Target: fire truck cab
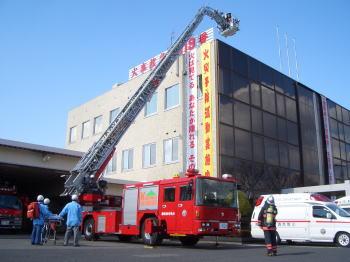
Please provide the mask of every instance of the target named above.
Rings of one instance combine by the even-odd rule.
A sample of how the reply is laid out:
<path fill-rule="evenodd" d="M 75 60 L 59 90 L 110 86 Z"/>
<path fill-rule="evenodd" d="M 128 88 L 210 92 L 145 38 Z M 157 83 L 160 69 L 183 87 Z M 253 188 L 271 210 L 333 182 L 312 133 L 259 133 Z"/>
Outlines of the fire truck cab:
<path fill-rule="evenodd" d="M 187 173 L 187 177 L 168 179 L 151 182 L 139 183 L 124 186 L 122 208 L 114 211 L 108 214 L 108 211 L 98 211 L 99 215 L 95 217 L 92 230 L 98 234 L 110 233 L 112 227 L 121 240 L 127 240 L 133 236 L 142 238 L 143 242 L 148 245 L 156 245 L 161 243 L 164 238 L 178 238 L 184 246 L 195 245 L 202 236 L 229 236 L 238 235 L 240 229 L 239 216 L 237 202 L 237 190 L 236 181 L 229 179 L 221 179 L 210 177 L 201 176 L 195 173 Z"/>
<path fill-rule="evenodd" d="M 5 229 L 18 230 L 22 228 L 22 221 L 23 207 L 22 202 L 17 195 L 17 191 L 15 186 L 11 186 L 6 183 L 2 184 L 4 185 L 0 185 L 0 229 Z"/>

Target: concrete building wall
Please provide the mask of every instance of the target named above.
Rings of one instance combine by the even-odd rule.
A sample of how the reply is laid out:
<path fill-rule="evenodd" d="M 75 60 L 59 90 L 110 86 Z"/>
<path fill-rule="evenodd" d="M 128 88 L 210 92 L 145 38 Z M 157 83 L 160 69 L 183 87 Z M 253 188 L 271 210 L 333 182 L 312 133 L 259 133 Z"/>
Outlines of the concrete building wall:
<path fill-rule="evenodd" d="M 142 110 L 116 147 L 117 168 L 116 172 L 107 174 L 106 177 L 134 181 L 147 181 L 168 178 L 174 175 L 185 171 L 185 161 L 184 157 L 186 152 L 184 145 L 186 137 L 186 126 L 183 124 L 187 113 L 184 111 L 186 75 L 185 68 L 185 59 L 182 55 L 173 65 L 162 83 L 157 90 L 157 113 L 145 118 L 144 110 Z M 144 80 L 147 75 L 143 75 L 124 83 L 101 95 L 72 110 L 68 113 L 68 117 L 66 139 L 66 148 L 74 150 L 85 151 L 99 138 L 102 133 L 93 135 L 93 126 L 94 118 L 100 115 L 103 115 L 103 131 L 109 126 L 109 117 L 110 111 L 116 108 L 122 108 Z M 179 137 L 179 152 L 178 161 L 170 164 L 164 164 L 164 140 L 175 137 Z M 146 168 L 142 167 L 142 149 L 144 144 L 156 143 L 156 165 Z M 165 89 L 179 83 L 179 105 L 171 109 L 165 110 Z M 203 126 L 202 122 L 202 98 L 198 98 L 198 166 L 201 171 L 202 164 L 202 130 Z M 133 161 L 133 169 L 126 171 L 122 171 L 122 151 L 131 148 L 134 150 Z M 81 137 L 82 133 L 82 123 L 89 120 L 90 122 L 90 136 L 84 139 Z M 70 127 L 77 126 L 77 141 L 73 143 L 69 142 Z M 212 51 L 212 67 L 213 87 L 215 87 L 215 62 L 216 52 Z M 214 138 L 216 137 L 216 120 L 214 111 L 213 110 Z M 213 99 L 213 108 L 216 108 L 216 99 Z M 200 61 L 200 53 L 198 50 L 198 61 Z M 200 72 L 200 64 L 198 63 L 198 72 Z M 212 41 L 212 49 L 216 42 Z M 215 162 L 215 168 L 214 172 L 216 172 L 216 159 Z"/>

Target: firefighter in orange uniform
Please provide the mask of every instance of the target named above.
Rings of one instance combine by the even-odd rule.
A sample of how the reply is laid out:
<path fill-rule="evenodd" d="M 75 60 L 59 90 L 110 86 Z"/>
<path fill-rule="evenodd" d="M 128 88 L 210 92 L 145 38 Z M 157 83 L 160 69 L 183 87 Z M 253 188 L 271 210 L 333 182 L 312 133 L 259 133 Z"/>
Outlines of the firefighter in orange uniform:
<path fill-rule="evenodd" d="M 264 232 L 265 242 L 267 250 L 267 255 L 270 256 L 276 256 L 277 254 L 276 227 L 276 220 L 275 218 L 277 214 L 277 209 L 275 205 L 274 197 L 271 194 L 267 199 L 259 214 L 258 219 L 258 224 Z"/>

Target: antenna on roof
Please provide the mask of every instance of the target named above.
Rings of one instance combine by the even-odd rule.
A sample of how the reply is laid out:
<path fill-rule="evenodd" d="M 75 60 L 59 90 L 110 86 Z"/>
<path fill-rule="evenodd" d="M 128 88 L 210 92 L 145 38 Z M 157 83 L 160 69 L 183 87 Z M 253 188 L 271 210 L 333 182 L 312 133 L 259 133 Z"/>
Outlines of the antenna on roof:
<path fill-rule="evenodd" d="M 295 59 L 295 63 L 296 71 L 297 81 L 299 81 L 299 69 L 297 57 L 296 48 L 296 43 L 295 38 L 292 39 L 293 43 L 294 55 Z"/>
<path fill-rule="evenodd" d="M 290 61 L 289 54 L 288 39 L 287 33 L 285 33 L 285 37 L 286 51 L 287 56 L 288 70 L 288 74 L 289 78 L 291 76 Z"/>
<path fill-rule="evenodd" d="M 280 42 L 279 33 L 279 29 L 278 25 L 276 25 L 276 30 L 277 42 L 278 48 L 279 62 L 279 66 L 281 73 L 282 71 L 282 66 L 281 51 Z"/>

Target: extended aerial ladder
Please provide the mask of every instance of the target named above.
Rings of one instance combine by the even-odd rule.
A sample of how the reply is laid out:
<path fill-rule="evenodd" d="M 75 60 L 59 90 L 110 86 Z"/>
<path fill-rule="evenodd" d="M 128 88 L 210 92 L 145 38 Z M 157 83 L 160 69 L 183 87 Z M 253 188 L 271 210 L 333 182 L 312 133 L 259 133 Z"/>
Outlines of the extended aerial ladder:
<path fill-rule="evenodd" d="M 106 184 L 101 178 L 104 169 L 113 155 L 116 146 L 126 131 L 158 87 L 164 79 L 168 71 L 180 54 L 180 52 L 206 14 L 218 24 L 218 28 L 222 36 L 230 36 L 235 34 L 239 29 L 239 20 L 232 17 L 230 12 L 225 14 L 209 7 L 201 7 L 194 18 L 170 48 L 165 56 L 157 65 L 142 84 L 102 135 L 98 141 L 94 143 L 91 147 L 83 156 L 75 167 L 71 171 L 71 173 L 65 183 L 65 190 L 63 195 L 79 194 L 86 193 L 103 193 L 105 188 Z"/>

